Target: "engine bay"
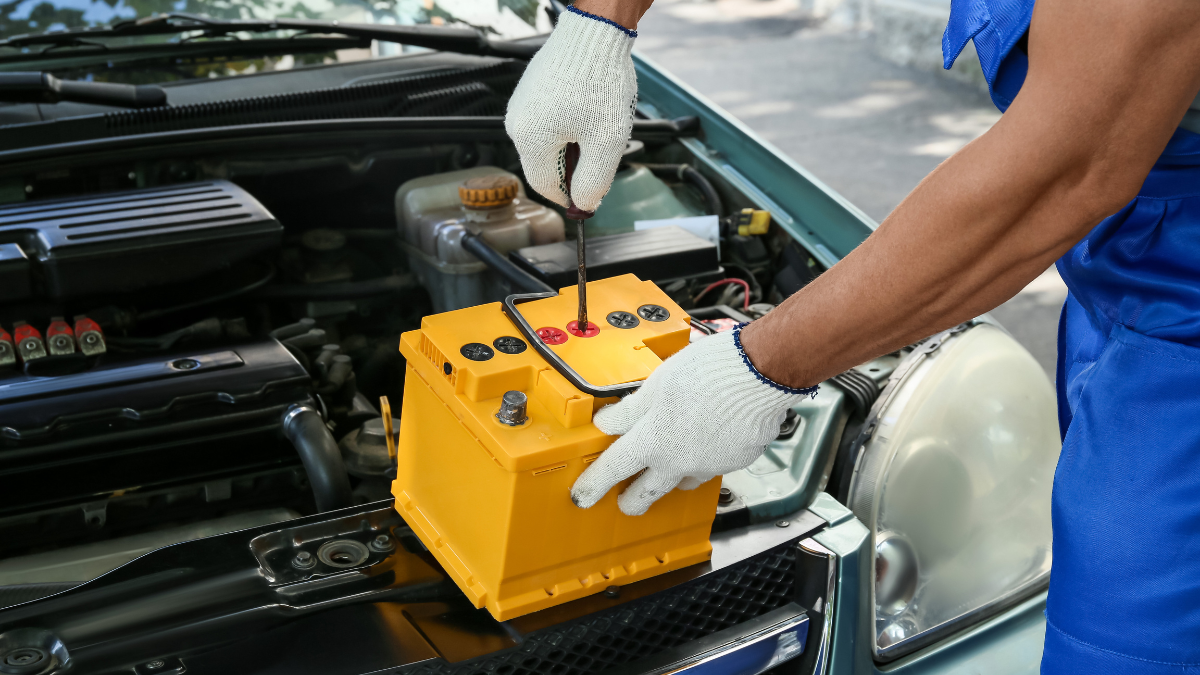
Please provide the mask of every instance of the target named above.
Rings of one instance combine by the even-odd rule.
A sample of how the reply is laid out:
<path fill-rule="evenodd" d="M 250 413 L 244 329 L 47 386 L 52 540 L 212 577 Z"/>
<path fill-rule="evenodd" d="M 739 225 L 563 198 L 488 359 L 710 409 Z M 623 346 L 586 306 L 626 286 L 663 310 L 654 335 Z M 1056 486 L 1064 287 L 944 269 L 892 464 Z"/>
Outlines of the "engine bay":
<path fill-rule="evenodd" d="M 509 265 L 551 286 L 563 284 L 563 251 L 574 252 L 573 232 L 562 226 L 562 210 L 525 186 L 516 152 L 492 117 L 449 117 L 440 124 L 396 122 L 334 135 L 242 131 L 202 143 L 149 143 L 50 167 L 45 162 L 0 184 L 0 370 L 0 605 L 42 597 L 90 579 L 155 548 L 192 538 L 390 498 L 394 467 L 388 460 L 379 399 L 388 396 L 398 421 L 405 369 L 397 338 L 433 313 L 499 300 L 514 290 L 510 277 L 462 247 L 464 235 L 477 232 Z M 697 160 L 696 119 L 639 119 L 612 190 L 587 228 L 590 279 L 633 273 L 654 282 L 694 319 L 693 339 L 762 315 L 817 276 L 824 267 L 760 206 L 760 199 Z M 458 188 L 479 175 L 516 186 L 504 207 L 467 205 Z M 440 101 L 453 113 L 475 105 L 492 115 L 487 93 L 472 87 Z M 717 528 L 747 521 L 724 501 Z M 494 208 L 512 208 L 496 226 Z"/>

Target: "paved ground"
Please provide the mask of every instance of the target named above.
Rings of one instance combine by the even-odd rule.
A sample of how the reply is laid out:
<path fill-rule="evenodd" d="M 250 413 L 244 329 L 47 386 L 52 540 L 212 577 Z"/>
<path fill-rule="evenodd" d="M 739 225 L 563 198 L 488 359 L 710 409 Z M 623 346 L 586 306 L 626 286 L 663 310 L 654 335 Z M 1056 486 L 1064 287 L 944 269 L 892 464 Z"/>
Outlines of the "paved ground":
<path fill-rule="evenodd" d="M 875 219 L 882 220 L 925 175 L 956 150 L 989 128 L 1000 116 L 985 95 L 973 86 L 887 62 L 873 51 L 871 34 L 848 27 L 836 18 L 817 23 L 800 9 L 799 0 L 658 0 L 639 26 L 638 50 L 678 76 L 743 121 Z M 1020 294 L 993 313 L 1034 354 L 1052 378 L 1054 373 L 1056 322 L 1066 288 L 1051 269 Z"/>

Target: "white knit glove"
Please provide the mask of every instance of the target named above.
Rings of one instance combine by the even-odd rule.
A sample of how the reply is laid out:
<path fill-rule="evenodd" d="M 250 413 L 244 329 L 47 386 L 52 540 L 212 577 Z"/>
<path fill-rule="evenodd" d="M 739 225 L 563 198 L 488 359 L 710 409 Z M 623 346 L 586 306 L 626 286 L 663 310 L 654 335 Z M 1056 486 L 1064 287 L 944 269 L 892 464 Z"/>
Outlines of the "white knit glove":
<path fill-rule="evenodd" d="M 509 102 L 504 127 L 516 145 L 528 184 L 535 190 L 565 208 L 570 205 L 565 191 L 564 148 L 571 141 L 580 144 L 580 157 L 572 179 L 571 198 L 580 210 L 594 211 L 610 187 L 632 129 L 632 115 L 636 106 L 637 84 L 631 51 L 636 33 L 570 7 L 560 17 L 554 31 L 528 65 Z"/>
<path fill-rule="evenodd" d="M 746 467 L 761 455 L 767 444 L 778 435 L 787 410 L 805 396 L 815 394 L 816 388 L 795 389 L 776 384 L 753 370 L 740 345 L 740 328 L 704 338 L 669 358 L 653 372 L 640 389 L 619 402 L 600 409 L 592 422 L 607 435 L 622 435 L 577 480 L 570 491 L 573 502 L 584 509 L 592 506 L 619 482 L 646 469 L 618 498 L 619 509 L 627 515 L 642 515 L 652 503 L 675 487 L 691 490 L 715 477 Z"/>

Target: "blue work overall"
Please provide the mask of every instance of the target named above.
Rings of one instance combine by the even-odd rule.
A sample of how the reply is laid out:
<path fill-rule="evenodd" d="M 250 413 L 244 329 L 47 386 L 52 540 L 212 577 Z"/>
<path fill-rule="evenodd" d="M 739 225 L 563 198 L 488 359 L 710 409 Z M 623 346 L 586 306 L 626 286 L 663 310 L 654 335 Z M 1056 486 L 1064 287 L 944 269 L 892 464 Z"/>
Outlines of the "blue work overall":
<path fill-rule="evenodd" d="M 1052 489 L 1053 559 L 1042 673 L 1200 674 L 1200 135 L 1178 128 L 1134 200 L 1103 221 L 1056 263 L 1069 290 L 1059 327 L 1057 387 L 1063 446 Z M 947 69 L 969 41 L 973 40 L 995 104 L 1004 111 L 1024 82 L 1029 60 L 1020 43 L 1030 24 L 1034 0 L 953 0 L 951 16 L 942 44 Z"/>

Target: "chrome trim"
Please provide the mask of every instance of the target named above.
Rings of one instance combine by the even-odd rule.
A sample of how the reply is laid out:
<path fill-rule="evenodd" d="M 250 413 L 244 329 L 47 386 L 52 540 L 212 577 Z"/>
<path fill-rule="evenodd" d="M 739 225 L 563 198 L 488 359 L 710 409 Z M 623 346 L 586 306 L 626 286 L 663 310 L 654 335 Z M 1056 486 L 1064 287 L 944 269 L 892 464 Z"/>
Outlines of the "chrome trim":
<path fill-rule="evenodd" d="M 821 631 L 819 641 L 815 648 L 813 659 L 812 675 L 823 675 L 827 669 L 831 645 L 837 583 L 837 555 L 812 538 L 806 538 L 798 544 L 800 551 L 816 557 L 825 557 L 827 574 L 825 582 L 825 594 L 823 599 L 818 599 L 819 606 L 810 610 L 821 619 Z"/>
<path fill-rule="evenodd" d="M 800 656 L 804 650 L 810 621 L 806 615 L 800 615 L 784 621 L 762 631 L 742 638 L 715 650 L 697 655 L 685 663 L 677 663 L 661 668 L 647 671 L 646 675 L 674 675 L 678 674 L 697 675 L 760 675 L 771 668 Z"/>

